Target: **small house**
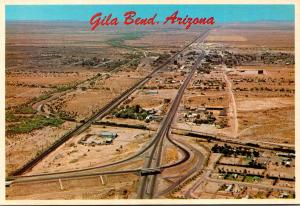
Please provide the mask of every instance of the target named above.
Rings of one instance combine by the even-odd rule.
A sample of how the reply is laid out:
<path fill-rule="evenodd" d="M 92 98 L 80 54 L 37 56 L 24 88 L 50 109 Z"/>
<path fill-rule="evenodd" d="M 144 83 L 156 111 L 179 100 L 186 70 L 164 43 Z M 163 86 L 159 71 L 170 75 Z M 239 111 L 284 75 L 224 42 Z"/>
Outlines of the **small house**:
<path fill-rule="evenodd" d="M 99 136 L 103 138 L 110 138 L 115 139 L 117 137 L 117 133 L 113 132 L 105 131 L 101 132 L 100 132 Z"/>
<path fill-rule="evenodd" d="M 158 90 L 148 90 L 144 92 L 147 94 L 158 94 Z"/>

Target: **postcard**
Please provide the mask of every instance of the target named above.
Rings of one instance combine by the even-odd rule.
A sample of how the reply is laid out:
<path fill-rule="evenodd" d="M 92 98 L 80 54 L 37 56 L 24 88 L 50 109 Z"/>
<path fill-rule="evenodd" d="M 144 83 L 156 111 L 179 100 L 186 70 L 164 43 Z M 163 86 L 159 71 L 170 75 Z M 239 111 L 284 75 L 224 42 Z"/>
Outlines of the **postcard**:
<path fill-rule="evenodd" d="M 89 2 L 42 2 L 6 1 L 1 4 L 3 9 L 2 46 L 2 100 L 3 112 L 2 141 L 3 187 L 1 191 L 3 204 L 207 204 L 264 203 L 279 204 L 300 203 L 296 185 L 299 177 L 297 151 L 300 143 L 297 134 L 296 50 L 297 36 L 297 1 L 274 3 L 267 1 L 244 4 L 239 1 L 229 1 L 224 3 L 204 1 L 177 4 L 170 2 L 157 3 Z"/>

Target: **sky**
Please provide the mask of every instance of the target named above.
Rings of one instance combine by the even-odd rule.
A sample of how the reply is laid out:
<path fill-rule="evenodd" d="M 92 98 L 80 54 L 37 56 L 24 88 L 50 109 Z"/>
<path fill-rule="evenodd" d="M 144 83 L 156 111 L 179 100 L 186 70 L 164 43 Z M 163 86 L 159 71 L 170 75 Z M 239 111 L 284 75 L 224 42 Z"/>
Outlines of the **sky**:
<path fill-rule="evenodd" d="M 295 18 L 295 12 L 294 5 L 290 4 L 278 5 L 244 5 L 238 5 L 6 5 L 5 11 L 6 13 L 6 21 L 20 20 L 33 21 L 89 21 L 92 16 L 96 13 L 101 12 L 103 16 L 112 13 L 113 17 L 118 17 L 119 19 L 123 19 L 123 14 L 127 11 L 136 11 L 138 16 L 142 18 L 151 17 L 156 13 L 158 14 L 157 20 L 163 20 L 177 10 L 179 10 L 179 16 L 184 17 L 187 15 L 190 17 L 214 17 L 216 23 L 231 22 L 245 22 L 268 21 L 288 21 L 293 22 Z"/>

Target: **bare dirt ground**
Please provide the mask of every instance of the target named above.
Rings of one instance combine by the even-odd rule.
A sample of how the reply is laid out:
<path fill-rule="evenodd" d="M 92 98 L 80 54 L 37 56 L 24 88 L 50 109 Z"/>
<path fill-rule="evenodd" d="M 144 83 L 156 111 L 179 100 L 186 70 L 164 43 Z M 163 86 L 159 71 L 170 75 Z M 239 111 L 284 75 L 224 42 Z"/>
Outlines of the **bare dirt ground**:
<path fill-rule="evenodd" d="M 225 92 L 221 91 L 209 91 L 205 92 L 201 92 L 203 93 L 201 94 L 194 92 L 187 92 L 187 94 L 184 100 L 186 102 L 191 106 L 194 107 L 204 106 L 211 107 L 216 106 L 223 107 L 227 107 L 228 105 L 228 96 Z"/>
<path fill-rule="evenodd" d="M 76 113 L 76 120 L 80 120 L 85 119 L 93 114 L 91 112 L 95 112 L 105 105 L 111 100 L 112 100 L 111 93 L 110 91 L 106 90 L 89 90 L 83 91 L 80 89 L 73 92 L 71 92 L 66 95 L 63 98 L 56 100 L 53 104 L 55 110 L 56 104 L 62 107 L 63 109 L 61 110 L 72 113 Z M 100 97 L 99 92 L 101 92 L 101 96 Z"/>
<path fill-rule="evenodd" d="M 235 89 L 240 88 L 246 88 L 248 92 L 236 90 L 234 93 L 236 97 L 239 126 L 239 137 L 243 139 L 248 139 L 268 141 L 273 142 L 294 144 L 294 137 L 295 133 L 294 110 L 295 101 L 294 96 L 294 68 L 290 67 L 284 68 L 276 66 L 269 66 L 267 67 L 263 67 L 266 74 L 262 76 L 256 75 L 249 75 L 245 76 L 241 75 L 236 76 L 232 76 L 231 81 L 242 79 L 242 82 L 237 82 L 234 87 Z M 251 69 L 256 68 L 252 66 Z M 249 81 L 254 80 L 253 83 Z"/>
<path fill-rule="evenodd" d="M 295 138 L 294 107 L 286 107 L 284 108 L 280 108 L 268 110 L 253 112 L 249 112 L 239 113 L 240 131 L 239 138 L 244 139 L 258 140 L 262 141 L 271 142 L 282 143 L 295 144 Z"/>
<path fill-rule="evenodd" d="M 51 90 L 52 89 L 46 88 L 28 88 L 20 86 L 15 86 L 7 85 L 5 89 L 6 96 L 5 100 L 5 104 L 6 108 L 18 106 L 25 103 L 29 101 L 35 97 L 38 97 L 44 93 Z"/>
<path fill-rule="evenodd" d="M 130 87 L 154 68 L 150 65 L 153 59 L 147 57 L 147 53 L 143 53 L 143 49 L 136 50 L 130 46 L 126 46 L 128 42 L 124 40 L 133 33 L 127 28 L 122 28 L 119 33 L 109 29 L 101 32 L 93 32 L 87 33 L 81 31 L 88 30 L 85 24 L 70 24 L 66 30 L 64 23 L 44 23 L 40 22 L 22 23 L 12 22 L 7 24 L 6 47 L 6 101 L 7 115 L 16 115 L 17 118 L 23 116 L 30 118 L 36 115 L 52 115 L 61 117 L 61 114 L 65 112 L 77 121 L 88 118 L 92 113 L 97 111 L 103 106 Z M 36 145 L 48 146 L 53 140 L 58 138 L 69 129 L 63 126 L 64 130 L 52 126 L 39 129 L 35 129 L 30 133 L 17 134 L 15 138 L 7 137 L 7 141 L 15 147 L 7 146 L 6 150 L 10 159 L 7 166 L 9 172 L 19 167 L 39 152 L 33 150 Z M 161 53 L 160 48 L 167 52 L 171 49 L 173 45 L 163 45 L 157 44 L 151 48 L 157 57 Z M 24 157 L 20 158 L 20 143 L 25 144 L 24 148 L 29 148 Z M 45 144 L 45 138 L 40 138 L 45 132 L 51 134 L 46 137 L 49 144 Z M 20 106 L 25 106 L 26 113 L 20 113 Z M 20 122 L 10 122 L 6 124 L 12 126 Z M 182 34 L 178 34 L 178 38 L 184 39 Z M 111 63 L 106 66 L 102 61 Z M 140 36 L 146 39 L 148 34 Z M 59 136 L 55 130 L 60 130 Z M 173 37 L 175 43 L 177 37 Z M 143 54 L 141 59 L 139 53 Z M 122 63 L 127 59 L 127 63 Z M 109 78 L 104 77 L 109 74 Z M 139 39 L 138 34 L 135 38 Z"/>
<path fill-rule="evenodd" d="M 134 174 L 124 174 L 122 175 L 109 175 L 103 176 L 104 184 L 103 185 L 99 176 L 78 179 L 62 180 L 62 184 L 63 188 L 61 188 L 59 182 L 55 181 L 39 182 L 27 184 L 18 184 L 11 188 L 8 188 L 6 192 L 6 199 L 11 199 L 18 200 L 22 199 L 41 200 L 54 200 L 61 199 L 65 200 L 84 199 L 130 199 L 135 198 L 136 194 L 136 189 L 138 185 L 138 176 Z M 51 193 L 51 196 L 48 195 Z"/>
<path fill-rule="evenodd" d="M 171 45 L 173 45 L 173 49 L 182 47 L 183 46 L 188 43 L 190 39 L 196 38 L 199 33 L 197 32 L 191 32 L 173 31 L 172 33 L 172 37 L 170 37 L 169 32 L 164 32 L 158 31 L 151 35 L 146 35 L 143 37 L 137 40 L 128 40 L 127 39 L 126 44 L 133 46 L 140 47 L 150 47 L 150 49 L 154 47 L 164 47 L 168 48 Z"/>
<path fill-rule="evenodd" d="M 41 32 L 49 29 L 49 25 L 39 24 L 40 29 L 34 29 L 37 25 L 29 25 L 26 29 L 21 25 L 8 26 L 6 62 L 7 79 L 6 98 L 7 105 L 14 105 L 18 106 L 57 88 L 56 86 L 77 85 L 65 91 L 55 91 L 56 98 L 43 99 L 33 106 L 34 111 L 46 104 L 46 109 L 55 115 L 65 112 L 74 115 L 74 119 L 56 127 L 47 126 L 30 132 L 10 136 L 6 135 L 6 169 L 8 174 L 21 166 L 73 127 L 79 121 L 87 118 L 114 98 L 130 87 L 155 68 L 154 59 L 164 52 L 175 51 L 199 35 L 199 31 L 184 31 L 178 30 L 134 33 L 128 33 L 127 29 L 119 33 L 109 29 L 99 33 L 89 33 L 88 37 L 82 34 L 82 28 L 73 27 L 72 32 L 64 30 L 59 24 L 52 27 L 47 34 Z M 294 145 L 295 141 L 295 83 L 294 78 L 295 70 L 293 65 L 270 65 L 258 64 L 230 68 L 226 78 L 223 73 L 224 65 L 215 65 L 209 75 L 199 71 L 193 78 L 184 95 L 173 127 L 213 134 L 225 134 L 231 137 L 236 135 L 242 140 L 253 140 Z M 159 125 L 159 120 L 152 120 L 148 123 L 144 120 L 117 118 L 111 114 L 81 134 L 72 138 L 55 150 L 32 169 L 26 175 L 74 170 L 102 165 L 126 158 L 140 150 L 150 139 Z M 200 174 L 172 194 L 172 198 L 240 198 L 248 195 L 255 198 L 267 198 L 268 194 L 259 187 L 272 186 L 273 180 L 263 178 L 257 182 L 237 184 L 220 179 L 218 169 L 224 168 L 228 170 L 244 170 L 243 166 L 215 166 L 220 159 L 222 164 L 238 161 L 246 164 L 243 157 L 224 159 L 220 153 L 210 155 L 210 149 L 215 142 L 200 142 L 191 137 L 173 135 L 175 138 L 188 144 L 203 155 L 192 154 L 192 161 L 164 171 L 158 184 L 159 190 L 165 189 L 196 164 L 196 160 L 203 161 L 204 170 L 195 171 Z M 61 181 L 64 188 L 60 188 L 59 181 L 39 182 L 28 184 L 16 184 L 6 190 L 6 199 L 122 199 L 135 198 L 139 179 L 138 174 L 106 175 L 102 184 L 100 177 L 81 178 Z M 212 30 L 203 48 L 220 51 L 224 49 L 238 53 L 276 51 L 294 52 L 293 30 L 273 27 L 260 27 L 245 25 L 238 27 L 231 25 L 226 28 L 222 27 Z M 122 105 L 139 105 L 144 109 L 158 111 L 157 115 L 163 117 L 182 82 L 191 65 L 185 62 L 185 54 L 176 62 L 186 67 L 177 66 L 174 62 L 163 71 L 156 75 L 145 85 L 128 98 Z M 82 138 L 89 134 L 96 135 L 104 131 L 116 132 L 118 136 L 112 144 L 91 146 L 79 143 Z M 168 144 L 164 149 L 163 164 L 179 161 L 182 156 L 174 146 Z M 271 165 L 272 175 L 295 176 L 294 165 L 287 169 L 282 165 Z M 117 170 L 124 168 L 140 168 L 143 164 L 143 156 L 120 167 L 116 166 L 108 169 Z M 292 181 L 280 181 L 273 187 L 288 187 L 292 190 L 293 186 Z M 130 126 L 147 126 L 151 130 L 124 128 L 126 124 Z M 100 125 L 106 121 L 124 125 L 119 127 Z M 225 183 L 234 185 L 232 191 L 227 192 Z M 262 173 L 265 169 L 254 169 L 249 172 Z M 107 67 L 102 62 L 107 58 L 111 64 Z M 264 74 L 256 74 L 257 69 L 264 70 Z M 248 184 L 250 189 L 244 190 L 242 184 Z M 275 193 L 270 196 L 278 197 L 280 193 Z M 19 35 L 22 30 L 26 30 L 25 34 Z M 17 114 L 27 116 L 37 114 Z M 197 118 L 204 121 L 197 123 Z"/>
<path fill-rule="evenodd" d="M 130 103 L 130 105 L 134 105 L 138 104 L 142 106 L 143 108 L 148 109 L 158 108 L 162 106 L 164 103 L 164 99 L 171 99 L 176 95 L 177 91 L 178 90 L 172 89 L 161 89 L 157 90 L 152 90 L 155 92 L 157 91 L 157 94 L 148 94 L 146 93 L 150 91 L 148 90 L 140 90 L 139 92 L 133 99 Z"/>
<path fill-rule="evenodd" d="M 271 28 L 255 28 L 250 26 L 247 28 L 242 29 L 240 28 L 222 28 L 214 30 L 207 40 L 209 42 L 219 42 L 223 43 L 227 46 L 231 47 L 235 47 L 247 49 L 252 48 L 259 48 L 264 47 L 273 49 L 280 48 L 284 48 L 288 50 L 294 46 L 294 32 L 289 29 L 279 29 L 275 27 Z M 268 38 L 264 37 L 268 36 Z"/>
<path fill-rule="evenodd" d="M 46 127 L 42 129 L 34 131 L 30 133 L 26 134 L 20 134 L 6 137 L 6 175 L 12 172 L 20 167 L 34 157 L 38 153 L 50 146 L 53 142 L 59 138 L 69 130 L 75 127 L 76 124 L 72 122 L 66 122 L 57 128 L 53 127 Z"/>
<path fill-rule="evenodd" d="M 274 109 L 278 109 L 293 106 L 294 100 L 295 99 L 290 98 L 272 97 L 270 98 L 250 98 L 246 100 L 239 100 L 239 109 L 237 109 L 241 112 L 254 111 L 260 111 Z"/>
<path fill-rule="evenodd" d="M 178 121 L 174 125 L 174 127 L 189 130 L 198 131 L 211 134 L 229 134 L 231 135 L 234 128 L 232 121 L 231 106 L 230 102 L 232 97 L 228 92 L 229 88 L 225 78 L 221 67 L 218 67 L 209 74 L 198 73 L 193 77 L 192 82 L 189 86 L 188 90 L 184 93 L 182 104 L 180 117 Z M 206 112 L 212 112 L 213 116 L 218 120 L 220 120 L 223 118 L 227 119 L 227 126 L 220 128 L 217 127 L 216 124 L 196 124 L 190 119 L 183 118 L 188 113 L 197 114 L 197 112 L 192 110 L 202 109 L 204 108 L 223 108 L 227 111 L 225 115 L 222 116 L 221 112 L 218 110 L 206 110 Z"/>
<path fill-rule="evenodd" d="M 179 160 L 180 156 L 180 154 L 178 150 L 174 145 L 170 144 L 166 144 L 165 148 L 164 149 L 163 154 L 162 165 L 168 165 L 174 163 Z"/>
<path fill-rule="evenodd" d="M 295 133 L 294 110 L 295 101 L 294 97 L 295 87 L 295 69 L 293 65 L 283 64 L 278 65 L 276 64 L 270 65 L 258 63 L 251 65 L 236 66 L 228 74 L 228 79 L 231 83 L 234 97 L 236 101 L 237 119 L 239 127 L 237 132 L 240 139 L 259 140 L 271 142 L 294 144 Z M 270 51 L 294 53 L 294 33 L 292 25 L 263 25 L 259 30 L 260 24 L 256 26 L 250 25 L 243 27 L 234 24 L 223 28 L 219 28 L 212 32 L 207 39 L 207 43 L 215 43 L 210 46 L 229 49 L 230 51 L 241 54 L 245 53 L 270 52 Z M 256 74 L 258 70 L 263 70 L 264 74 L 260 75 Z M 232 120 L 230 120 L 229 124 L 232 124 Z"/>
<path fill-rule="evenodd" d="M 102 126 L 95 125 L 90 128 L 85 132 L 76 137 L 71 139 L 48 156 L 28 173 L 28 175 L 33 174 L 47 173 L 65 171 L 73 170 L 91 167 L 98 166 L 113 162 L 122 159 L 131 155 L 138 151 L 145 143 L 151 137 L 148 135 L 153 133 L 151 132 L 142 130 L 122 128 Z M 80 144 L 79 142 L 82 138 L 88 134 L 98 134 L 104 131 L 116 132 L 118 136 L 116 139 L 114 139 L 112 144 L 104 145 L 97 145 L 93 146 L 85 145 Z"/>
<path fill-rule="evenodd" d="M 24 72 L 20 73 L 14 72 L 10 72 L 7 76 L 6 80 L 8 84 L 24 84 L 24 86 L 28 85 L 28 84 L 32 85 L 36 85 L 42 87 L 48 87 L 67 84 L 69 83 L 73 83 L 79 81 L 79 82 L 89 78 L 97 74 L 95 73 L 97 72 L 91 72 L 85 71 L 87 72 L 65 72 L 67 73 L 61 72 L 57 73 L 45 72 L 40 73 L 34 72 L 27 72 L 29 73 Z"/>
<path fill-rule="evenodd" d="M 37 98 L 43 95 L 46 95 L 50 93 L 55 91 L 58 87 L 63 87 L 65 86 L 78 84 L 96 75 L 96 72 L 58 72 L 60 73 L 43 72 L 39 73 L 35 72 L 10 72 L 6 74 L 6 108 L 14 107 L 31 101 L 33 98 Z"/>

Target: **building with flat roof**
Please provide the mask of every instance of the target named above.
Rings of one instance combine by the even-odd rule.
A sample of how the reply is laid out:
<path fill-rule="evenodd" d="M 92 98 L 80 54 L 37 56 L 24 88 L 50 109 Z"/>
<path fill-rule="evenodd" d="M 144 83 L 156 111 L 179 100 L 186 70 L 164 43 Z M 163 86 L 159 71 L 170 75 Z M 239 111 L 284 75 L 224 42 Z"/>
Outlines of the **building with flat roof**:
<path fill-rule="evenodd" d="M 117 137 L 117 133 L 113 132 L 105 131 L 103 131 L 99 133 L 99 136 L 103 138 L 112 138 L 113 139 Z"/>

